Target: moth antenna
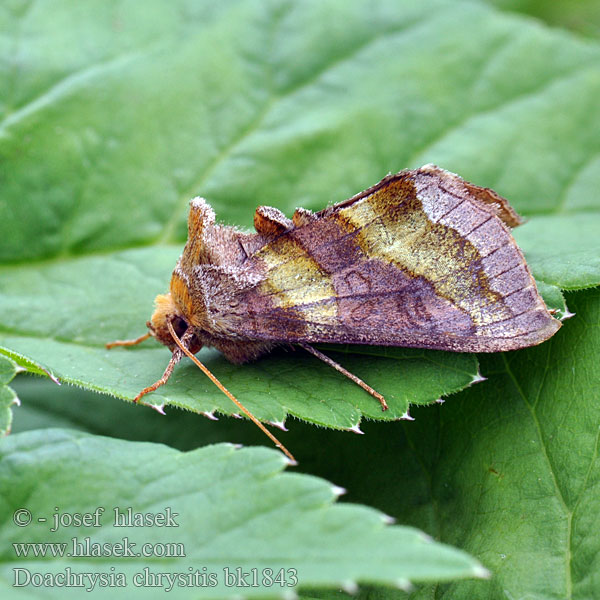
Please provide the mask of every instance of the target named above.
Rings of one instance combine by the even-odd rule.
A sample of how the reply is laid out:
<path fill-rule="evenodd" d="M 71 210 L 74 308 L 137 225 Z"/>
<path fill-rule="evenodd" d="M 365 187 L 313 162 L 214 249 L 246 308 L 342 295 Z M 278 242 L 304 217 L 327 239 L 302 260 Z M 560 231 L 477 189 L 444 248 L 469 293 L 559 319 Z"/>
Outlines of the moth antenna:
<path fill-rule="evenodd" d="M 181 360 L 182 356 L 181 352 L 178 348 L 172 355 L 171 359 L 168 364 L 161 378 L 151 385 L 145 388 L 134 398 L 133 402 L 138 403 L 141 398 L 148 393 L 155 391 L 159 387 L 166 384 L 172 373 L 175 365 Z"/>
<path fill-rule="evenodd" d="M 333 360 L 310 345 L 305 343 L 299 343 L 298 345 L 347 377 L 357 384 L 380 402 L 383 411 L 387 410 L 388 406 L 383 395 L 379 393 L 355 375 L 346 370 L 346 369 Z"/>
<path fill-rule="evenodd" d="M 221 391 L 268 437 L 294 464 L 297 464 L 295 458 L 286 448 L 252 413 L 231 394 L 202 362 L 185 346 L 177 335 L 170 320 L 167 320 L 167 326 L 173 339 L 181 351 L 193 361 L 216 386 Z"/>
<path fill-rule="evenodd" d="M 151 337 L 151 333 L 147 331 L 147 333 L 135 339 L 125 340 L 117 340 L 105 344 L 106 348 L 109 349 L 118 346 L 131 346 L 136 345 L 142 342 Z"/>

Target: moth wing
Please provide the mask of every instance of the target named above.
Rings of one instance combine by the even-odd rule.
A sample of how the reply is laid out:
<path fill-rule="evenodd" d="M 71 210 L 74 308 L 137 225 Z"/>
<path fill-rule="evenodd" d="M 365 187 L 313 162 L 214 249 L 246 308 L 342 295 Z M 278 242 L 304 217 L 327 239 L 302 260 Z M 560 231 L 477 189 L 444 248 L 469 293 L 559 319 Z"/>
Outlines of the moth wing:
<path fill-rule="evenodd" d="M 482 200 L 481 196 L 488 192 L 434 166 L 392 175 L 361 194 L 321 212 L 268 243 L 248 259 L 248 267 L 265 273 L 260 285 L 245 293 L 243 300 L 247 313 L 237 332 L 252 340 L 323 342 L 421 347 L 458 351 L 502 351 L 534 345 L 550 337 L 561 325 L 551 316 L 539 294 L 522 254 L 504 221 L 518 224 L 518 218 L 505 200 L 494 194 Z"/>

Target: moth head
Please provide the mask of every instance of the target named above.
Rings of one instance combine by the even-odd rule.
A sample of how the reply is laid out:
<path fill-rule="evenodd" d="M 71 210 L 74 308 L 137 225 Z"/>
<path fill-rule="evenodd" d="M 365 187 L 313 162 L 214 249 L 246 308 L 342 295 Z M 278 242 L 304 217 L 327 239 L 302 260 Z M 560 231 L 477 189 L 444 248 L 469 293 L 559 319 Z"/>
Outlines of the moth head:
<path fill-rule="evenodd" d="M 173 299 L 171 293 L 158 295 L 155 300 L 155 310 L 150 320 L 147 325 L 151 333 L 158 341 L 167 346 L 172 352 L 177 346 L 168 328 L 167 322 L 171 323 L 176 334 L 181 339 L 190 326 L 182 313 Z M 202 346 L 202 344 L 195 334 L 191 339 L 188 347 L 192 353 L 198 352 Z"/>

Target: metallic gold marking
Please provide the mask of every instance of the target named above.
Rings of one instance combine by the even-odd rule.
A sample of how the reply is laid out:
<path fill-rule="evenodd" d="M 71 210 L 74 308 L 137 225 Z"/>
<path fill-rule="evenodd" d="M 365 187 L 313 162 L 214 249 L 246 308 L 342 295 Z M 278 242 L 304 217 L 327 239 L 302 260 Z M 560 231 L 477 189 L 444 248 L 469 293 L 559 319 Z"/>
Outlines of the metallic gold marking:
<path fill-rule="evenodd" d="M 408 194 L 397 185 L 378 190 L 351 206 L 340 210 L 341 222 L 345 221 L 353 227 L 363 229 L 355 238 L 367 256 L 393 264 L 415 277 L 423 277 L 433 285 L 437 294 L 449 300 L 455 305 L 468 313 L 476 326 L 480 327 L 498 320 L 511 318 L 511 312 L 501 301 L 502 295 L 491 288 L 487 274 L 480 268 L 475 278 L 473 270 L 465 267 L 481 259 L 481 255 L 473 244 L 451 227 L 430 221 L 419 199 Z M 389 210 L 390 205 L 398 205 L 398 197 L 402 198 L 401 212 Z"/>
<path fill-rule="evenodd" d="M 297 243 L 292 238 L 282 237 L 269 244 L 259 251 L 256 255 L 266 266 L 267 274 L 265 281 L 261 285 L 261 292 L 270 295 L 275 305 L 280 308 L 291 309 L 301 306 L 307 305 L 303 311 L 303 315 L 306 320 L 321 323 L 334 322 L 337 318 L 337 302 L 324 302 L 328 300 L 335 300 L 336 294 L 331 278 L 321 269 L 316 261 Z"/>

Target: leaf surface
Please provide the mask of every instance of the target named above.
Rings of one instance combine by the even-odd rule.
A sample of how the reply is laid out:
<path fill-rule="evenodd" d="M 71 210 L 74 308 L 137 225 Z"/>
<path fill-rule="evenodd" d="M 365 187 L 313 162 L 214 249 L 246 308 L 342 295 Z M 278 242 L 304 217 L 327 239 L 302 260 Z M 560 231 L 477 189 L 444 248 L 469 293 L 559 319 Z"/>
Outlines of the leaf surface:
<path fill-rule="evenodd" d="M 34 573 L 66 574 L 68 567 L 75 573 L 107 573 L 126 586 L 94 586 L 94 597 L 155 597 L 157 588 L 180 598 L 220 598 L 234 594 L 239 597 L 282 597 L 300 586 L 350 586 L 360 579 L 396 585 L 411 579 L 425 580 L 484 575 L 486 570 L 464 553 L 434 542 L 413 528 L 386 525 L 386 515 L 359 505 L 333 504 L 340 490 L 326 481 L 305 475 L 281 473 L 286 461 L 279 452 L 259 448 L 236 450 L 229 444 L 210 446 L 185 454 L 158 444 L 127 442 L 57 429 L 11 435 L 2 446 L 0 477 L 3 492 L 0 533 L 4 541 L 0 561 L 0 584 L 5 598 L 21 597 L 13 585 Z M 37 597 L 79 597 L 82 588 L 60 585 L 35 587 Z M 32 556 L 31 544 L 48 542 L 65 545 L 61 558 Z M 92 515 L 81 523 L 70 525 L 73 513 Z M 245 575 L 246 586 L 234 577 L 239 568 Z M 102 548 L 102 554 L 94 557 L 92 548 Z M 272 580 L 284 569 L 279 581 Z M 92 587 L 88 577 L 85 588 Z"/>
<path fill-rule="evenodd" d="M 483 382 L 447 399 L 444 404 L 413 409 L 414 422 L 364 423 L 365 435 L 357 436 L 296 423 L 280 438 L 297 455 L 302 470 L 329 479 L 349 490 L 344 500 L 376 507 L 403 523 L 411 524 L 440 541 L 463 548 L 476 557 L 493 573 L 491 580 L 420 588 L 414 592 L 414 598 L 488 598 L 525 597 L 582 599 L 596 596 L 599 589 L 597 558 L 600 550 L 595 524 L 600 517 L 600 506 L 597 500 L 600 377 L 597 366 L 600 355 L 600 295 L 597 289 L 566 294 L 571 309 L 576 313 L 548 344 L 522 351 L 482 357 Z M 62 401 L 57 399 L 51 382 L 28 378 L 14 384 L 24 404 L 15 414 L 15 431 L 57 424 L 130 439 L 152 440 L 187 449 L 205 443 L 228 440 L 246 444 L 263 443 L 261 433 L 232 418 L 210 423 L 180 411 L 170 411 L 166 417 L 125 404 L 108 403 L 100 396 L 70 387 Z M 385 588 L 365 588 L 362 597 L 396 598 L 401 593 Z"/>

